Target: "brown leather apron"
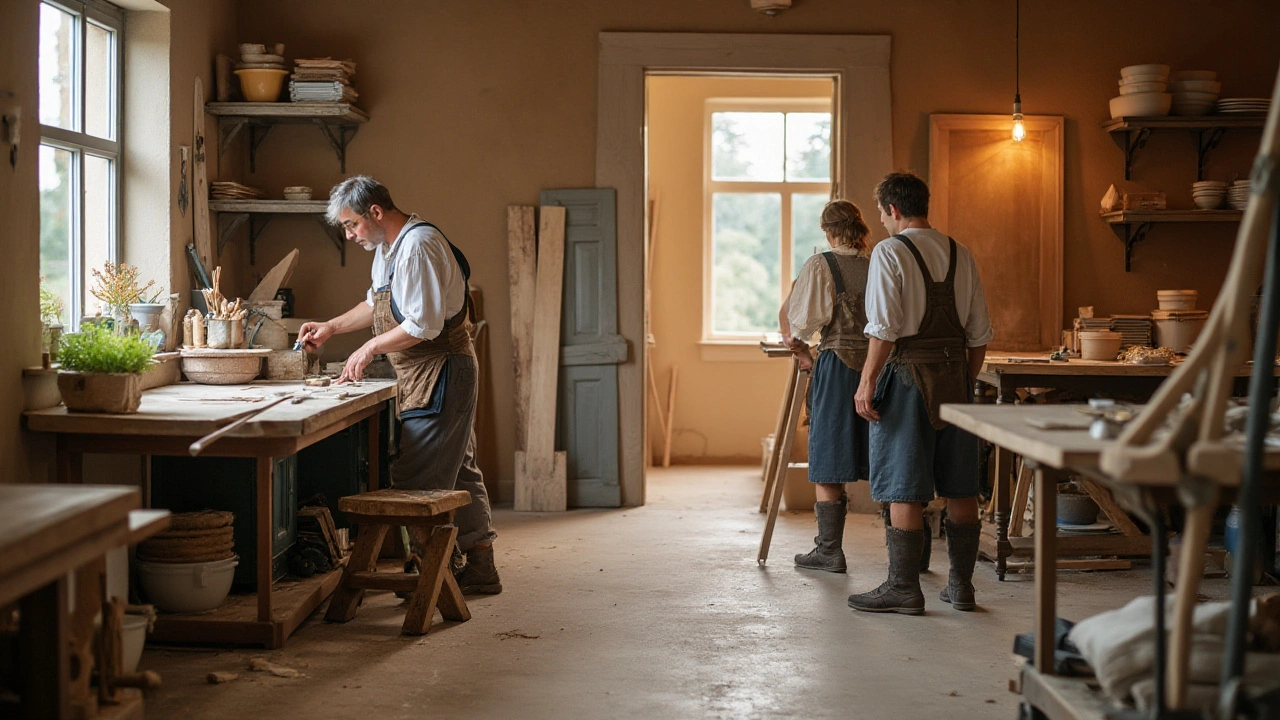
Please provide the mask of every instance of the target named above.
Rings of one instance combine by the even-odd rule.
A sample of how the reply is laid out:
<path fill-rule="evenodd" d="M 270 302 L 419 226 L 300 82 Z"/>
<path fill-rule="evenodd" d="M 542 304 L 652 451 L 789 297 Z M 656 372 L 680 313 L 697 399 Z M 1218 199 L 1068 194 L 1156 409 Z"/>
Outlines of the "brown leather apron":
<path fill-rule="evenodd" d="M 926 309 L 918 332 L 910 337 L 899 337 L 887 363 L 903 366 L 910 371 L 922 395 L 927 408 L 931 425 L 937 430 L 948 425 L 940 419 L 940 404 L 968 402 L 970 380 L 965 329 L 957 313 L 954 283 L 957 250 L 955 241 L 949 238 L 950 259 L 945 281 L 935 282 L 917 248 L 909 238 L 900 234 L 895 237 L 903 242 L 915 258 L 923 275 L 927 290 Z"/>
<path fill-rule="evenodd" d="M 866 359 L 869 343 L 864 333 L 867 322 L 864 299 L 869 263 L 868 258 L 851 255 L 838 255 L 833 252 L 823 252 L 823 256 L 831 273 L 835 294 L 831 319 L 821 330 L 821 340 L 818 347 L 818 353 L 830 350 L 849 368 L 856 371 L 861 371 Z"/>
<path fill-rule="evenodd" d="M 470 334 L 471 324 L 468 317 L 469 299 L 465 299 L 461 310 L 446 321 L 441 333 L 433 340 L 424 340 L 403 350 L 388 352 L 387 357 L 397 373 L 398 413 L 428 406 L 442 369 L 451 354 L 475 356 L 474 347 Z M 388 285 L 374 291 L 373 333 L 379 336 L 403 322 L 397 319 L 398 311 Z M 461 254 L 450 242 L 450 248 L 458 260 Z M 469 274 L 462 257 L 460 263 L 465 275 Z M 417 223 L 415 227 L 430 223 Z"/>

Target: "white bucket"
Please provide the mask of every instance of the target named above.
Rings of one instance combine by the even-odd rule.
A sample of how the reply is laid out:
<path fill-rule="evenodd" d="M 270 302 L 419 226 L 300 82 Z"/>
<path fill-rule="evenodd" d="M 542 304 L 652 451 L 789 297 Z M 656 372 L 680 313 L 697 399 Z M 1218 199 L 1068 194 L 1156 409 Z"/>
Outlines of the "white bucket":
<path fill-rule="evenodd" d="M 1168 311 L 1158 310 L 1153 312 L 1154 338 L 1158 346 L 1171 348 L 1174 352 L 1183 354 L 1187 353 L 1206 323 L 1209 311 Z"/>
<path fill-rule="evenodd" d="M 1198 291 L 1194 290 L 1157 290 L 1157 297 L 1160 310 L 1195 310 L 1197 305 Z"/>
<path fill-rule="evenodd" d="M 136 672 L 144 648 L 148 622 L 147 617 L 140 615 L 124 615 L 121 633 L 122 641 L 122 672 L 127 675 Z"/>

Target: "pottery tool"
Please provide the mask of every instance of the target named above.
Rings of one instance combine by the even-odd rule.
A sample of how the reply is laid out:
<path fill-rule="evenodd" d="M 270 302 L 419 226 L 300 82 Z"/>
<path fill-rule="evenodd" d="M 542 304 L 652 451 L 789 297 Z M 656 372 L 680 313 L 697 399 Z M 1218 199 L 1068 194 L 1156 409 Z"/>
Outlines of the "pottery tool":
<path fill-rule="evenodd" d="M 194 132 L 192 152 L 193 172 L 192 198 L 194 206 L 193 216 L 194 228 L 194 244 L 202 264 L 207 267 L 212 263 L 213 251 L 210 235 L 209 194 L 207 175 L 207 158 L 205 138 L 205 100 L 202 79 L 197 74 L 194 85 Z"/>
<path fill-rule="evenodd" d="M 265 405 L 243 414 L 232 422 L 205 436 L 192 443 L 189 447 L 189 454 L 194 457 L 198 455 L 211 444 L 220 438 L 243 425 L 268 409 L 287 400 L 292 400 L 295 396 L 291 394 L 286 394 L 272 400 Z M 301 403 L 301 398 L 296 401 Z"/>
<path fill-rule="evenodd" d="M 326 387 L 330 385 L 331 379 L 327 376 L 308 376 L 310 377 L 305 377 L 303 381 L 305 386 L 310 387 Z"/>

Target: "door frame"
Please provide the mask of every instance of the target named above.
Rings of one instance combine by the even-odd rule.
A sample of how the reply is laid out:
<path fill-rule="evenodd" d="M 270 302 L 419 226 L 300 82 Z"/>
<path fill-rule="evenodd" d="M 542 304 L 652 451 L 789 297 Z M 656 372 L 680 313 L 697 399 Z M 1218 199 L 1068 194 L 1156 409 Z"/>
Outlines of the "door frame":
<path fill-rule="evenodd" d="M 833 178 L 834 193 L 867 209 L 874 207 L 873 186 L 893 168 L 889 35 L 818 35 L 601 32 L 599 39 L 596 187 L 613 187 L 617 193 L 618 330 L 632 348 L 629 361 L 618 366 L 620 475 L 623 506 L 645 504 L 644 447 L 646 417 L 644 399 L 644 311 L 647 166 L 645 78 L 650 74 L 718 74 L 827 75 L 834 78 L 833 132 L 838 139 Z M 857 108 L 846 115 L 843 108 Z"/>

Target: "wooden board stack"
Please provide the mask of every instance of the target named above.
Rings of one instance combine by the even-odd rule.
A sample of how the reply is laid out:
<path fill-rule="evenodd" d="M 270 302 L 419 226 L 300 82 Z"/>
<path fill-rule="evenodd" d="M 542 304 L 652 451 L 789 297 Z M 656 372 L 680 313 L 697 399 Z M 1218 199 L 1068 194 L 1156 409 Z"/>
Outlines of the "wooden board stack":
<path fill-rule="evenodd" d="M 295 59 L 295 69 L 290 78 L 290 98 L 292 102 L 340 102 L 353 103 L 359 94 L 351 87 L 350 78 L 355 72 L 355 62 L 348 60 L 339 61 L 328 58 L 299 59 Z"/>

